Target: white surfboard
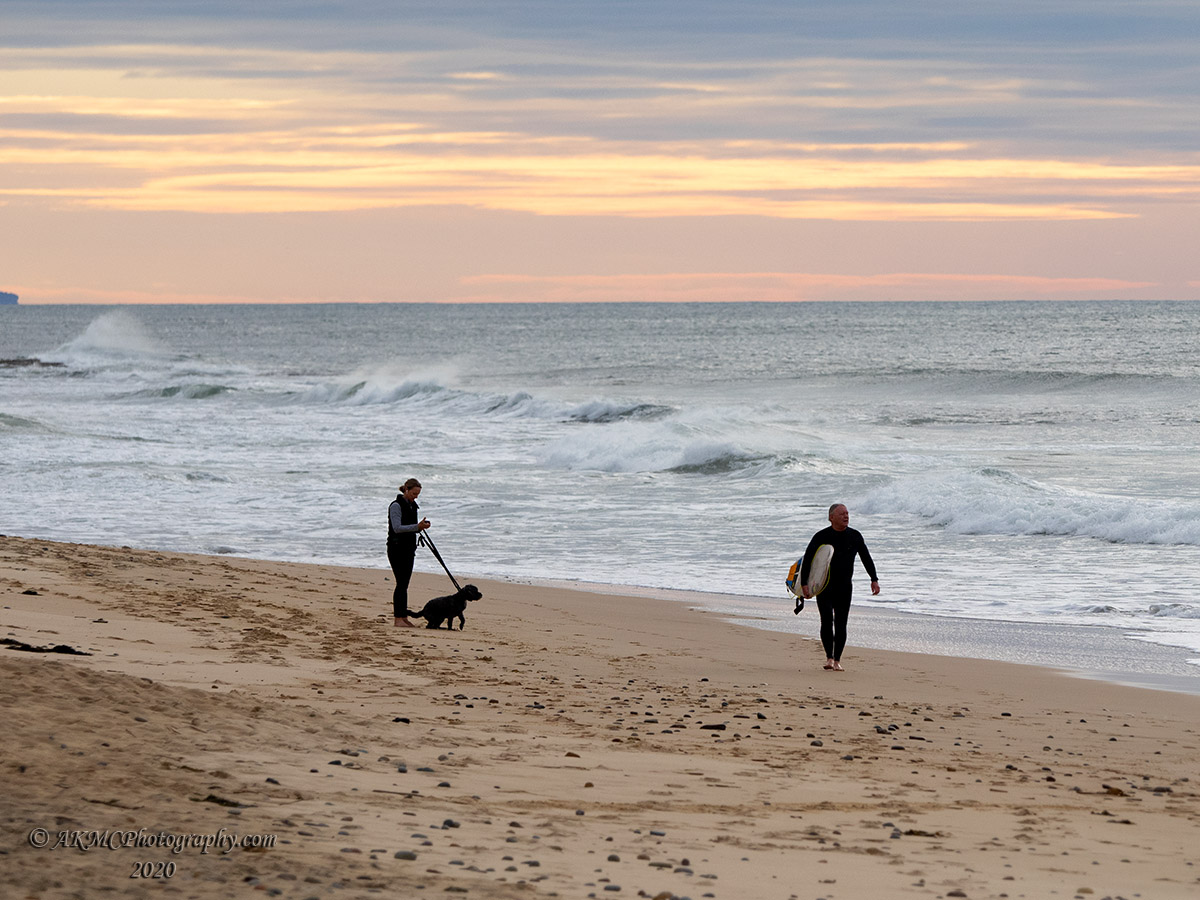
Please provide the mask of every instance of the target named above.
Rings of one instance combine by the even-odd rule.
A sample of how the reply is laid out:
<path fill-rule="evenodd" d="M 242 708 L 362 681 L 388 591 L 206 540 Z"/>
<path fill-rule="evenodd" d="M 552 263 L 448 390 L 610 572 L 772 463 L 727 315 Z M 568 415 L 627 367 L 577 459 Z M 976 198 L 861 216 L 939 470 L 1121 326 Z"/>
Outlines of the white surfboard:
<path fill-rule="evenodd" d="M 817 596 L 828 586 L 830 574 L 830 567 L 834 552 L 832 545 L 822 544 L 815 550 L 809 572 L 808 585 L 813 596 Z"/>

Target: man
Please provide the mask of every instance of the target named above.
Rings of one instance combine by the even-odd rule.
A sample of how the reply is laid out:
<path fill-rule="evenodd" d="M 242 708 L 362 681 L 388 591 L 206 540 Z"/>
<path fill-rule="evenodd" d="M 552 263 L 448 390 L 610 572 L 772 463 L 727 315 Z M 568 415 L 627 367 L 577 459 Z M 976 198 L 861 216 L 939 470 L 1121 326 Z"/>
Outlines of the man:
<path fill-rule="evenodd" d="M 814 553 L 821 544 L 829 544 L 834 548 L 827 585 L 816 598 L 821 622 L 820 636 L 827 656 L 825 670 L 844 671 L 839 661 L 846 642 L 846 628 L 851 601 L 854 558 L 858 554 L 871 580 L 871 591 L 874 596 L 881 592 L 874 564 L 860 532 L 849 527 L 849 515 L 847 507 L 841 503 L 835 503 L 829 508 L 828 517 L 831 524 L 814 535 L 805 552 L 799 578 L 805 599 L 813 596 L 808 580 Z"/>

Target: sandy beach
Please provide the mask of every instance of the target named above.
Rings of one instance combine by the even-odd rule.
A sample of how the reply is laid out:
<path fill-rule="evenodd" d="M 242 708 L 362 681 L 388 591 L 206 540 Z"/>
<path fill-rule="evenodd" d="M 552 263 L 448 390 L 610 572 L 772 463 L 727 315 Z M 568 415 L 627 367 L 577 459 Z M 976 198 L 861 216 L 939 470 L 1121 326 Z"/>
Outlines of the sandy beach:
<path fill-rule="evenodd" d="M 813 640 L 740 626 L 677 602 L 472 579 L 484 591 L 461 633 L 391 627 L 389 572 L 89 546 L 0 537 L 2 752 L 4 799 L 0 869 L 7 897 L 408 897 L 465 894 L 478 897 L 823 898 L 1193 898 L 1200 895 L 1200 697 L 1074 678 L 1038 666 L 866 649 L 848 647 L 845 673 L 825 672 Z M 448 592 L 445 576 L 416 575 L 413 600 Z"/>

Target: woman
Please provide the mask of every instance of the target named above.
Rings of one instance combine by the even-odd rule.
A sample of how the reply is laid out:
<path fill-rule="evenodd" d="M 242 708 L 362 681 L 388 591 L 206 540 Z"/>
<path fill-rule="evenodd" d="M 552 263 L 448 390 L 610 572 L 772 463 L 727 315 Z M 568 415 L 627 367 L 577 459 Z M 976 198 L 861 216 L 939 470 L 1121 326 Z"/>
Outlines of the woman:
<path fill-rule="evenodd" d="M 416 627 L 408 618 L 407 591 L 413 569 L 418 533 L 430 527 L 428 519 L 418 520 L 418 505 L 416 500 L 421 491 L 421 484 L 416 478 L 410 478 L 400 488 L 396 500 L 390 505 L 388 514 L 389 526 L 387 545 L 387 554 L 395 579 L 393 599 L 394 626 Z"/>

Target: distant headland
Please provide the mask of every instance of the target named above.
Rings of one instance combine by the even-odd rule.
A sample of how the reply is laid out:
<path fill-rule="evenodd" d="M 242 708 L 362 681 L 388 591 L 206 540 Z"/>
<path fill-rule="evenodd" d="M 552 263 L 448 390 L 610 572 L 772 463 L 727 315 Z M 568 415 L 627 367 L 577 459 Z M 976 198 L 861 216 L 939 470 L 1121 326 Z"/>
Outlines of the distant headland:
<path fill-rule="evenodd" d="M 10 292 L 0 291 L 0 305 L 14 305 L 18 304 L 18 295 Z"/>

